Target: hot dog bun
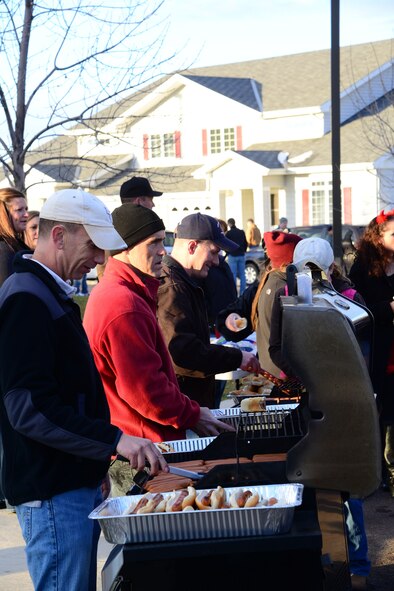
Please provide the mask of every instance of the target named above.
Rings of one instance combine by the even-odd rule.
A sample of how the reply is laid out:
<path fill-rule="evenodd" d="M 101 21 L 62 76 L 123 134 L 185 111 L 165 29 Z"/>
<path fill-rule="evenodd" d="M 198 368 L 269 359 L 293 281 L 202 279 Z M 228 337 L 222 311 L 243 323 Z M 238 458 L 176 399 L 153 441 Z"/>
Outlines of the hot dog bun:
<path fill-rule="evenodd" d="M 209 490 L 211 491 L 202 491 L 198 493 L 195 499 L 195 503 L 198 508 L 198 509 L 203 510 L 212 509 L 211 502 L 211 498 L 213 491 L 214 490 Z"/>
<path fill-rule="evenodd" d="M 225 497 L 225 493 L 224 489 L 220 486 L 218 486 L 214 491 L 213 489 L 210 500 L 212 508 L 215 509 L 219 509 L 223 507 L 225 503 L 226 498 Z"/>
<path fill-rule="evenodd" d="M 143 495 L 135 506 L 135 507 L 131 506 L 126 512 L 128 514 L 136 514 L 140 512 L 147 504 L 151 498 L 151 493 L 145 493 L 145 495 Z"/>
<path fill-rule="evenodd" d="M 167 502 L 166 508 L 166 512 L 170 512 L 181 511 L 187 507 L 193 505 L 196 498 L 196 491 L 194 487 L 188 485 L 187 489 L 176 491 L 171 495 Z"/>
<path fill-rule="evenodd" d="M 251 507 L 256 506 L 259 501 L 259 495 L 249 490 L 238 489 L 233 492 L 230 496 L 229 502 L 231 507 L 236 508 Z"/>
<path fill-rule="evenodd" d="M 192 507 L 195 501 L 196 497 L 196 491 L 194 487 L 190 486 L 188 486 L 187 491 L 187 496 L 183 499 L 182 504 L 182 510 L 185 510 L 188 506 Z"/>
<path fill-rule="evenodd" d="M 168 500 L 166 507 L 166 512 L 171 512 L 182 511 L 182 505 L 185 498 L 189 495 L 188 491 L 184 489 L 184 490 L 175 491 L 172 495 Z"/>
<path fill-rule="evenodd" d="M 252 493 L 250 490 L 251 494 L 247 499 L 244 506 L 245 508 L 248 507 L 253 507 L 257 505 L 259 501 L 259 495 L 256 493 Z"/>
<path fill-rule="evenodd" d="M 246 398 L 241 401 L 241 411 L 246 412 L 262 412 L 266 411 L 266 398 L 264 397 L 254 396 L 256 397 Z"/>
<path fill-rule="evenodd" d="M 150 497 L 145 505 L 146 506 L 141 507 L 137 512 L 139 514 L 151 513 L 155 512 L 159 512 L 161 511 L 157 510 L 158 506 L 163 503 L 164 499 L 163 495 L 160 493 L 158 493 L 151 495 L 151 493 L 146 493 L 151 496 Z"/>

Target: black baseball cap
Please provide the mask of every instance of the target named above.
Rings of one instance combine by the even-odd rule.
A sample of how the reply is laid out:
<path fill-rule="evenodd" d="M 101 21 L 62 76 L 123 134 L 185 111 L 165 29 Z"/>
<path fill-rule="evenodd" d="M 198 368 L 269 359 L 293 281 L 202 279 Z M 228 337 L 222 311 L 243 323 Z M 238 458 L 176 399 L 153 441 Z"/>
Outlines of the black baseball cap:
<path fill-rule="evenodd" d="M 120 198 L 152 197 L 160 196 L 164 193 L 157 191 L 153 190 L 148 179 L 144 177 L 139 177 L 135 176 L 130 179 L 121 185 L 120 192 Z"/>
<path fill-rule="evenodd" d="M 175 237 L 182 239 L 203 240 L 207 240 L 211 241 L 221 249 L 227 252 L 231 252 L 239 248 L 239 245 L 226 237 L 222 230 L 218 220 L 210 216 L 199 213 L 187 215 L 178 225 L 175 231 Z"/>

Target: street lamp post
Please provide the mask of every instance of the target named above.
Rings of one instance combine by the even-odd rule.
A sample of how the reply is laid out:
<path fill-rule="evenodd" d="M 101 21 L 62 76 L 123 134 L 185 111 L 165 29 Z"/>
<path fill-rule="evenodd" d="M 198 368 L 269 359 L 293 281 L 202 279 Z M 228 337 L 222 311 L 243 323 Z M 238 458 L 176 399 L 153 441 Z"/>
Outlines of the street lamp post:
<path fill-rule="evenodd" d="M 333 223 L 333 246 L 335 261 L 342 267 L 342 215 L 341 192 L 341 172 L 340 168 L 341 162 L 340 129 L 340 36 L 340 0 L 331 0 L 331 134 L 332 140 L 331 144 L 332 160 L 332 197 L 333 215 L 332 219 Z"/>

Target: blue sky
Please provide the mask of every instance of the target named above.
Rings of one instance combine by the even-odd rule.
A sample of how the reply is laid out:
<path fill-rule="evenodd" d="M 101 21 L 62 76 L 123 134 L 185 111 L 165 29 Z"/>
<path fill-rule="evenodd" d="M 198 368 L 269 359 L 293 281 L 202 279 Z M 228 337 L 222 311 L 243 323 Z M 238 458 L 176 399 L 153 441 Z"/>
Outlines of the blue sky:
<path fill-rule="evenodd" d="M 171 23 L 167 38 L 168 45 L 179 50 L 178 59 L 186 64 L 191 63 L 195 66 L 211 65 L 264 58 L 329 48 L 331 43 L 331 0 L 165 0 L 161 13 L 170 15 Z M 384 39 L 394 38 L 394 0 L 340 0 L 340 45 L 351 45 Z"/>

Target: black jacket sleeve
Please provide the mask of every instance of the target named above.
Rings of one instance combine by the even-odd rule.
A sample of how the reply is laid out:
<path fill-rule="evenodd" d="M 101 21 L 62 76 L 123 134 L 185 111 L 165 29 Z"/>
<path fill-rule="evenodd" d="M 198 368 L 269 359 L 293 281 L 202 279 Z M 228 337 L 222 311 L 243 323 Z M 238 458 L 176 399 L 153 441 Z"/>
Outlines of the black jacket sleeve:
<path fill-rule="evenodd" d="M 260 281 L 256 281 L 246 289 L 234 302 L 230 304 L 224 309 L 220 311 L 216 319 L 216 326 L 221 335 L 228 341 L 237 342 L 241 341 L 248 337 L 253 332 L 253 328 L 251 320 L 251 314 L 252 304 Z M 230 331 L 225 324 L 226 317 L 232 313 L 236 313 L 247 319 L 248 323 L 246 328 L 241 331 L 237 332 Z"/>

